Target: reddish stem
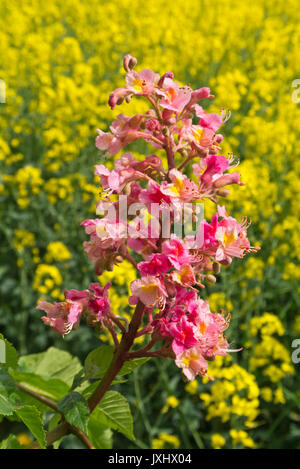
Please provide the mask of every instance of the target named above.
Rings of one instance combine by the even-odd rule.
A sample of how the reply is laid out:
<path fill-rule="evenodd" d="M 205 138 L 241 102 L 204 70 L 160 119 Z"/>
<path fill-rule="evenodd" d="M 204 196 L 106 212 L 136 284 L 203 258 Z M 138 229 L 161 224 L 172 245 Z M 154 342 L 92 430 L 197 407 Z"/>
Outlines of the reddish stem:
<path fill-rule="evenodd" d="M 132 346 L 138 329 L 141 323 L 145 308 L 144 304 L 139 301 L 137 305 L 131 321 L 129 327 L 128 332 L 123 335 L 122 339 L 118 348 L 115 352 L 115 354 L 107 371 L 102 380 L 88 401 L 90 410 L 92 412 L 101 400 L 109 388 L 112 382 L 118 373 L 121 369 L 125 361 L 128 360 L 127 354 Z"/>

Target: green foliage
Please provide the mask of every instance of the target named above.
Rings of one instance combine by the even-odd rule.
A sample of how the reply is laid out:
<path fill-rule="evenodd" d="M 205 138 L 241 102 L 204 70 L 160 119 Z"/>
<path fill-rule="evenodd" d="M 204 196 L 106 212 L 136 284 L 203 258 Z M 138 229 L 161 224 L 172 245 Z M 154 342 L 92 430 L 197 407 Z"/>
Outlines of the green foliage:
<path fill-rule="evenodd" d="M 113 434 L 111 430 L 117 430 L 133 440 L 133 421 L 128 402 L 118 391 L 108 391 L 91 415 L 87 400 L 99 384 L 99 380 L 107 368 L 112 357 L 112 347 L 101 347 L 87 357 L 85 368 L 82 368 L 79 360 L 68 352 L 51 347 L 45 352 L 21 357 L 17 364 L 17 354 L 12 345 L 5 341 L 8 351 L 8 361 L 0 367 L 0 416 L 25 425 L 42 448 L 46 448 L 45 432 L 54 430 L 63 419 L 71 425 L 85 433 L 96 448 L 111 449 Z M 1 442 L 1 449 L 20 449 L 24 448 L 15 435 L 11 435 Z M 121 375 L 127 374 L 144 362 L 140 360 L 135 360 L 121 371 Z M 53 443 L 53 448 L 59 448 L 64 437 Z M 97 375 L 97 381 L 89 381 Z M 80 392 L 72 391 L 75 386 Z M 114 383 L 119 384 L 124 381 L 118 380 Z"/>
<path fill-rule="evenodd" d="M 91 414 L 88 425 L 88 435 L 90 439 L 94 446 L 98 449 L 111 449 L 113 444 L 112 433 L 111 429 L 104 425 L 102 421 L 101 411 L 99 416 L 98 408 Z"/>
<path fill-rule="evenodd" d="M 65 417 L 68 423 L 77 427 L 86 433 L 88 424 L 89 416 L 89 408 L 87 403 L 84 398 L 80 394 L 76 392 L 72 392 L 60 400 L 58 404 L 58 409 Z"/>
<path fill-rule="evenodd" d="M 76 357 L 72 357 L 70 353 L 58 349 L 54 347 L 50 347 L 47 351 L 39 354 L 33 354 L 20 358 L 20 367 L 27 372 L 32 372 L 47 378 L 57 378 L 63 381 L 69 386 L 71 386 L 75 374 L 81 370 L 81 366 L 79 361 Z"/>
<path fill-rule="evenodd" d="M 15 411 L 16 415 L 21 419 L 31 432 L 40 444 L 42 448 L 46 448 L 45 435 L 45 431 L 43 427 L 43 422 L 41 416 L 39 412 L 35 406 L 31 406 L 25 405 Z"/>
<path fill-rule="evenodd" d="M 85 374 L 87 379 L 97 379 L 102 377 L 105 373 L 113 357 L 114 346 L 101 346 L 89 353 L 85 361 L 84 367 L 85 369 Z M 118 376 L 122 376 L 126 375 L 130 373 L 135 369 L 142 365 L 150 359 L 146 358 L 138 358 L 136 359 L 132 359 L 129 361 L 125 362 L 118 374 Z"/>
<path fill-rule="evenodd" d="M 134 439 L 133 430 L 133 422 L 132 417 L 129 406 L 125 398 L 119 393 L 115 391 L 108 391 L 95 409 L 92 414 L 99 422 L 108 427 L 117 430 L 122 433 L 130 439 Z"/>

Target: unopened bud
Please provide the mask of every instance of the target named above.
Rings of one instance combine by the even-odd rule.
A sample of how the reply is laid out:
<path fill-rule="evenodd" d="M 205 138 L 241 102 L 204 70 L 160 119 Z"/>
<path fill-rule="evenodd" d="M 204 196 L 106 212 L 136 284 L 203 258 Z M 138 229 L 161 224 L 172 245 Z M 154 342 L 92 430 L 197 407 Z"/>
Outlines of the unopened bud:
<path fill-rule="evenodd" d="M 228 196 L 230 193 L 230 191 L 226 189 L 220 189 L 218 190 L 217 191 L 217 195 L 221 197 L 228 197 Z"/>
<path fill-rule="evenodd" d="M 188 153 L 186 149 L 182 149 L 181 151 L 180 149 L 180 154 L 181 154 L 183 158 L 187 158 L 188 154 Z"/>
<path fill-rule="evenodd" d="M 211 282 L 212 283 L 216 283 L 216 277 L 214 275 L 210 274 L 209 273 L 206 277 L 207 281 Z"/>
<path fill-rule="evenodd" d="M 123 60 L 123 66 L 125 71 L 128 72 L 134 69 L 134 68 L 137 64 L 137 59 L 129 54 L 126 54 Z"/>
<path fill-rule="evenodd" d="M 160 129 L 160 125 L 157 119 L 155 119 L 151 118 L 147 120 L 146 125 L 147 130 L 151 131 L 152 132 L 159 131 Z"/>
<path fill-rule="evenodd" d="M 213 271 L 216 275 L 219 274 L 221 269 L 220 268 L 220 264 L 216 263 L 213 263 Z"/>

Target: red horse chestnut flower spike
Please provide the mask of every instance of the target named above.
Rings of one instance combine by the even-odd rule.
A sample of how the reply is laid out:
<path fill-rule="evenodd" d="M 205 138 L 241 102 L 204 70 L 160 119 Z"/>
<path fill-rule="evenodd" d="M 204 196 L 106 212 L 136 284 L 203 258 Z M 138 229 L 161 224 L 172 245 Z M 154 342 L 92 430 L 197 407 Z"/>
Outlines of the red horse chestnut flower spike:
<path fill-rule="evenodd" d="M 51 304 L 42 300 L 38 307 L 47 313 L 42 320 L 55 331 L 63 335 L 78 327 L 82 319 L 86 318 L 87 324 L 97 328 L 106 328 L 112 335 L 115 346 L 114 358 L 104 382 L 106 387 L 110 384 L 125 361 L 138 357 L 162 356 L 173 359 L 188 381 L 198 376 L 207 376 L 208 362 L 221 355 L 236 351 L 231 349 L 224 334 L 229 325 L 230 317 L 223 312 L 211 312 L 208 303 L 200 295 L 207 282 L 215 282 L 223 264 L 228 265 L 236 258 L 241 258 L 259 247 L 251 247 L 247 235 L 248 222 L 244 218 L 241 223 L 227 213 L 225 206 L 219 203 L 220 197 L 229 197 L 228 185 L 244 185 L 238 172 L 228 172 L 238 165 L 233 163 L 233 157 L 221 154 L 222 135 L 217 133 L 229 117 L 229 113 L 207 113 L 198 102 L 214 97 L 208 87 L 193 90 L 190 86 L 181 86 L 170 71 L 161 76 L 148 68 L 136 72 L 137 59 L 128 54 L 124 58 L 123 65 L 126 72 L 125 85 L 110 94 L 108 104 L 113 109 L 132 98 L 145 99 L 150 108 L 144 113 L 130 117 L 119 113 L 107 132 L 99 129 L 96 144 L 98 149 L 106 151 L 106 155 L 115 155 L 135 140 L 143 140 L 152 146 L 151 154 L 138 161 L 128 150 L 115 160 L 112 170 L 101 164 L 95 166 L 95 173 L 99 178 L 101 191 L 105 196 L 96 207 L 98 217 L 81 222 L 90 240 L 84 242 L 84 249 L 95 267 L 96 274 L 100 276 L 106 270 L 112 270 L 116 264 L 126 259 L 137 269 L 137 279 L 132 282 L 128 305 L 136 306 L 131 321 L 124 325 L 124 317 L 113 315 L 108 294 L 110 283 L 103 287 L 94 282 L 84 291 L 70 290 L 66 292 L 64 302 Z M 207 199 L 216 203 L 216 212 L 208 222 L 204 217 L 203 210 Z M 91 407 L 95 406 L 103 394 L 102 384 L 92 398 Z M 145 346 L 133 349 L 136 337 L 145 336 Z M 158 150 L 165 153 L 165 158 L 154 154 Z M 123 338 L 118 342 L 117 332 L 121 332 Z"/>

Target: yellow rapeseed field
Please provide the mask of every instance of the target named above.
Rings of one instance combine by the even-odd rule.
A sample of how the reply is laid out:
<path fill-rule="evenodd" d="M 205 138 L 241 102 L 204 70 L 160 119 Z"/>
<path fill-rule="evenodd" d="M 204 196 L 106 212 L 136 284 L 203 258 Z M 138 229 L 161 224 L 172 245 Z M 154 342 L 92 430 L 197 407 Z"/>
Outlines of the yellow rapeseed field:
<path fill-rule="evenodd" d="M 299 365 L 292 363 L 292 340 L 299 337 L 300 277 L 300 106 L 294 81 L 300 78 L 300 8 L 295 0 L 255 0 L 248 2 L 233 0 L 187 0 L 146 2 L 139 0 L 51 0 L 0 0 L 0 78 L 5 99 L 0 105 L 0 159 L 1 243 L 0 290 L 1 296 L 0 327 L 22 353 L 39 351 L 60 340 L 45 329 L 34 306 L 39 298 L 59 300 L 63 298 L 63 289 L 71 286 L 82 290 L 85 278 L 94 279 L 92 267 L 84 255 L 81 242 L 86 238 L 79 222 L 93 215 L 99 193 L 92 167 L 102 157 L 94 145 L 97 127 L 105 130 L 118 113 L 130 115 L 141 111 L 144 104 L 137 101 L 122 105 L 113 112 L 107 104 L 109 92 L 122 85 L 122 59 L 125 53 L 138 57 L 138 68 L 150 68 L 159 73 L 173 71 L 177 80 L 193 87 L 209 86 L 215 96 L 209 111 L 231 110 L 231 117 L 224 127 L 223 154 L 232 153 L 241 160 L 239 168 L 245 186 L 231 189 L 230 197 L 224 203 L 238 220 L 244 213 L 251 219 L 250 240 L 261 247 L 259 253 L 225 270 L 221 281 L 203 293 L 209 298 L 212 310 L 223 308 L 233 314 L 229 340 L 245 349 L 232 357 L 216 359 L 209 368 L 215 382 L 167 383 L 162 379 L 154 398 L 141 377 L 131 403 L 146 418 L 146 428 L 137 433 L 137 446 L 153 444 L 153 448 L 203 447 L 222 448 L 299 447 L 300 396 L 299 391 Z M 135 274 L 131 266 L 125 263 L 110 273 L 105 273 L 100 282 L 112 281 L 111 301 L 114 309 L 126 317 L 131 314 L 127 303 L 128 287 Z M 66 340 L 66 346 L 84 356 L 90 349 L 88 331 Z M 148 148 L 133 144 L 133 152 L 141 153 Z M 154 423 L 152 406 L 159 409 L 159 419 Z M 140 394 L 145 400 L 144 407 L 135 402 Z M 99 340 L 108 341 L 103 333 Z M 188 425 L 193 416 L 198 420 Z"/>

